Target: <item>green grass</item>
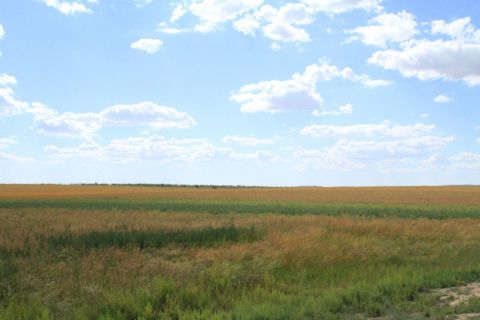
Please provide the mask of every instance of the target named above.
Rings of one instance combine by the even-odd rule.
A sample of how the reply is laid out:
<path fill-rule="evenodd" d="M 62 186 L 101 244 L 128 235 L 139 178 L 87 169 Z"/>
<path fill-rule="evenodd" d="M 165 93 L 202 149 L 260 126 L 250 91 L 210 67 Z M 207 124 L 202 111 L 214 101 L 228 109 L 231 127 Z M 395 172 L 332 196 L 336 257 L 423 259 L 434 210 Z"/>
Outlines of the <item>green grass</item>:
<path fill-rule="evenodd" d="M 322 287 L 322 278 L 311 274 L 300 273 L 294 281 L 289 280 L 290 276 L 286 270 L 276 267 L 255 264 L 245 261 L 237 264 L 225 264 L 207 269 L 184 284 L 164 277 L 153 278 L 148 287 L 131 290 L 111 289 L 105 288 L 101 295 L 95 296 L 94 304 L 88 293 L 79 292 L 75 306 L 63 316 L 68 319 L 143 319 L 147 320 L 162 319 L 288 319 L 362 319 L 387 315 L 400 315 L 398 319 L 444 319 L 445 315 L 455 313 L 451 307 L 441 308 L 422 304 L 430 298 L 426 294 L 429 289 L 446 287 L 476 281 L 480 278 L 479 267 L 445 269 L 410 266 L 389 268 L 379 267 L 375 275 L 369 274 L 368 269 L 349 267 L 342 271 L 352 273 L 356 281 L 350 282 L 341 281 L 335 285 Z M 54 319 L 55 312 L 36 295 L 11 299 L 0 309 L 0 319 Z M 478 302 L 469 307 L 462 306 L 459 310 L 478 311 Z"/>
<path fill-rule="evenodd" d="M 109 247 L 137 247 L 141 249 L 148 248 L 160 248 L 172 244 L 184 247 L 209 247 L 217 245 L 225 245 L 230 243 L 260 240 L 262 236 L 262 232 L 255 227 L 239 227 L 233 226 L 216 227 L 218 228 L 210 227 L 192 230 L 175 230 L 171 231 L 159 230 L 150 230 L 146 231 L 132 230 L 122 230 L 94 231 L 75 235 L 69 232 L 48 238 L 47 243 L 52 248 L 66 247 L 81 248 L 91 248 L 95 249 Z"/>
<path fill-rule="evenodd" d="M 480 218 L 480 206 L 449 206 L 427 205 L 395 205 L 322 203 L 318 204 L 287 202 L 224 201 L 212 200 L 207 201 L 191 200 L 136 200 L 114 199 L 64 199 L 50 200 L 0 200 L 0 209 L 41 208 L 56 208 L 84 210 L 129 211 L 135 210 L 146 211 L 175 212 L 193 212 L 217 214 L 235 213 L 239 214 L 246 213 L 259 214 L 272 213 L 288 215 L 322 215 L 339 216 L 344 215 L 375 218 L 396 217 L 410 219 L 422 218 L 433 219 L 464 218 Z"/>
<path fill-rule="evenodd" d="M 440 319 L 459 312 L 479 312 L 480 300 L 457 307 L 439 306 L 428 290 L 480 281 L 480 250 L 473 234 L 465 235 L 461 229 L 453 238 L 445 237 L 441 228 L 437 234 L 429 229 L 430 224 L 441 227 L 444 223 L 436 221 L 411 221 L 427 225 L 409 235 L 410 221 L 389 219 L 384 223 L 401 223 L 405 233 L 391 237 L 380 229 L 364 229 L 350 234 L 350 228 L 320 229 L 318 242 L 311 248 L 304 244 L 305 252 L 312 255 L 298 261 L 294 251 L 288 251 L 289 242 L 276 242 L 279 255 L 269 255 L 262 243 L 273 240 L 266 234 L 281 224 L 270 223 L 268 231 L 259 226 L 239 227 L 228 225 L 196 229 L 160 230 L 156 229 L 142 230 L 124 228 L 99 231 L 52 233 L 40 239 L 43 245 L 18 249 L 0 249 L 0 320 L 101 319 L 144 319 L 246 319 L 362 319 L 387 315 L 394 319 Z M 0 206 L 9 215 L 24 214 L 19 208 L 33 208 L 38 211 L 38 223 L 42 223 L 42 214 L 49 209 L 69 209 L 89 211 L 115 212 L 158 211 L 175 217 L 175 212 L 204 213 L 223 215 L 206 217 L 211 220 L 235 217 L 245 214 L 320 215 L 366 217 L 368 222 L 376 218 L 391 217 L 418 219 L 480 218 L 480 207 L 459 206 L 346 204 L 196 200 L 59 199 L 55 200 L 2 200 Z M 387 250 L 371 254 L 359 249 L 359 256 L 348 256 L 357 240 L 374 248 Z M 250 242 L 255 253 L 243 254 L 244 245 L 230 255 L 231 243 Z M 321 250 L 332 246 L 345 253 L 330 258 Z M 142 261 L 128 269 L 129 265 L 121 265 L 131 254 Z M 314 219 L 293 217 L 278 220 L 310 221 Z M 113 269 L 125 278 L 108 276 Z M 339 241 L 352 241 L 350 246 L 339 245 Z M 148 270 L 143 269 L 143 261 L 150 262 Z M 426 252 L 425 256 L 414 252 L 420 248 Z M 461 223 L 452 219 L 444 225 Z M 283 233 L 276 232 L 274 237 L 283 237 Z M 216 252 L 224 246 L 228 247 L 220 253 Z M 363 220 L 354 218 L 354 224 Z M 421 237 L 425 231 L 430 237 Z M 294 230 L 285 229 L 286 235 Z M 346 233 L 335 236 L 332 232 Z M 472 221 L 462 221 L 468 226 Z"/>

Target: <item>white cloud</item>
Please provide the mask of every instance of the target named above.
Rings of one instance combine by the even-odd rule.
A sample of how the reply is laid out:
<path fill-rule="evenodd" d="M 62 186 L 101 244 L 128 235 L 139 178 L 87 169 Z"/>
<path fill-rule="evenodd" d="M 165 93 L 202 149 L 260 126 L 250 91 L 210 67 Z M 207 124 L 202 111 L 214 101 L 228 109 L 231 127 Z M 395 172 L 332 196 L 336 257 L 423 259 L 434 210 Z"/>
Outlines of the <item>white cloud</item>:
<path fill-rule="evenodd" d="M 173 23 L 177 21 L 186 14 L 187 11 L 183 4 L 178 4 L 174 9 L 169 20 L 172 24 Z"/>
<path fill-rule="evenodd" d="M 181 112 L 173 108 L 158 105 L 152 102 L 145 101 L 137 104 L 127 105 L 118 105 L 107 108 L 98 113 L 92 112 L 84 113 L 66 112 L 61 114 L 53 109 L 39 103 L 35 103 L 26 111 L 33 115 L 34 124 L 33 128 L 39 132 L 49 135 L 54 135 L 66 137 L 73 137 L 90 138 L 95 137 L 98 131 L 105 126 L 147 126 L 154 129 L 167 128 L 187 128 L 196 124 L 195 120 L 185 112 Z"/>
<path fill-rule="evenodd" d="M 55 135 L 65 137 L 74 137 L 78 136 L 85 137 L 91 137 L 95 135 L 97 131 L 101 129 L 100 118 L 98 114 L 92 112 L 86 113 L 82 113 L 66 112 L 62 114 L 40 103 L 33 103 L 31 107 L 27 109 L 27 112 L 33 115 L 33 128 L 39 132 L 48 135 Z"/>
<path fill-rule="evenodd" d="M 311 39 L 308 33 L 303 29 L 297 27 L 291 24 L 267 24 L 263 29 L 265 36 L 275 41 L 292 42 L 310 42 Z"/>
<path fill-rule="evenodd" d="M 167 163 L 192 163 L 201 160 L 208 160 L 214 157 L 221 150 L 212 145 L 207 139 L 169 139 L 156 135 L 145 137 L 133 137 L 122 139 L 114 139 L 104 146 L 88 141 L 81 144 L 77 147 L 71 148 L 60 148 L 56 146 L 48 146 L 44 149 L 50 156 L 56 160 L 66 160 L 72 158 L 94 158 L 102 161 L 120 163 L 128 163 L 143 160 L 152 160 Z"/>
<path fill-rule="evenodd" d="M 369 63 L 382 67 L 386 69 L 399 71 L 404 77 L 416 77 L 422 81 L 440 79 L 462 81 L 471 86 L 480 85 L 480 45 L 480 31 L 469 25 L 465 27 L 466 23 L 471 20 L 464 18 L 452 22 L 449 24 L 437 21 L 433 23 L 432 33 L 449 35 L 453 39 L 447 40 L 443 39 L 429 40 L 425 39 L 419 40 L 412 40 L 402 43 L 402 50 L 385 50 L 376 52 L 368 59 Z"/>
<path fill-rule="evenodd" d="M 23 101 L 15 100 L 14 93 L 12 89 L 8 87 L 3 87 L 5 88 L 0 87 L 0 117 L 10 116 L 17 115 L 21 113 L 28 108 L 28 103 Z"/>
<path fill-rule="evenodd" d="M 337 125 L 311 125 L 304 128 L 300 131 L 301 135 L 324 139 L 341 137 L 333 143 L 335 144 L 318 149 L 299 148 L 294 155 L 298 158 L 299 168 L 330 169 L 361 169 L 371 167 L 383 172 L 409 170 L 418 169 L 431 161 L 432 153 L 436 152 L 455 140 L 454 136 L 435 135 L 436 126 L 419 123 L 403 125 L 395 124 L 388 121 L 382 123 L 374 124 Z"/>
<path fill-rule="evenodd" d="M 241 15 L 261 5 L 264 0 L 203 0 L 193 2 L 189 7 L 189 11 L 200 19 L 200 23 L 195 26 L 195 30 L 201 32 L 210 32 L 215 31 L 221 24 L 235 19 Z"/>
<path fill-rule="evenodd" d="M 9 153 L 0 152 L 0 160 L 4 160 L 17 162 L 22 163 L 34 163 L 35 161 L 35 159 L 33 158 L 16 156 L 16 155 Z"/>
<path fill-rule="evenodd" d="M 383 13 L 370 20 L 368 26 L 362 26 L 345 32 L 356 35 L 350 38 L 350 40 L 354 40 L 358 39 L 368 45 L 383 47 L 385 47 L 388 42 L 394 42 L 401 43 L 414 37 L 417 32 L 417 24 L 413 15 L 405 11 L 402 11 L 396 14 L 390 13 Z"/>
<path fill-rule="evenodd" d="M 360 76 L 364 78 L 361 78 L 360 80 L 363 84 L 365 87 L 372 88 L 387 86 L 389 86 L 393 83 L 392 82 L 388 80 L 378 79 L 373 79 L 365 78 L 365 76 Z"/>
<path fill-rule="evenodd" d="M 298 43 L 311 41 L 310 35 L 302 26 L 314 23 L 314 15 L 319 12 L 325 12 L 331 14 L 335 14 L 357 9 L 370 10 L 381 10 L 380 0 L 305 0 L 297 3 L 287 2 L 276 8 L 269 4 L 263 4 L 264 0 L 190 0 L 177 5 L 173 10 L 169 22 L 174 23 L 188 12 L 199 19 L 192 30 L 198 32 L 212 32 L 220 30 L 227 23 L 231 23 L 234 29 L 246 35 L 255 36 L 258 30 L 261 30 L 264 36 L 276 42 L 291 42 Z M 167 25 L 163 23 L 159 28 L 160 32 L 180 33 L 176 30 L 191 30 Z M 278 43 L 274 48 L 279 49 Z"/>
<path fill-rule="evenodd" d="M 351 68 L 340 69 L 335 66 L 329 64 L 323 60 L 318 63 L 307 66 L 302 74 L 296 73 L 288 80 L 274 80 L 245 85 L 231 95 L 229 99 L 241 104 L 241 112 L 251 113 L 263 111 L 274 113 L 277 112 L 293 110 L 319 110 L 323 104 L 323 99 L 316 89 L 316 84 L 321 81 L 329 81 L 335 78 L 340 78 L 351 81 L 358 81 L 367 86 L 372 86 L 371 80 L 377 85 L 379 80 L 372 80 L 366 75 L 356 75 Z"/>
<path fill-rule="evenodd" d="M 453 162 L 452 163 L 453 166 L 458 169 L 476 169 L 474 170 L 480 169 L 480 153 L 464 152 L 459 154 L 458 154 L 451 157 L 448 159 Z"/>
<path fill-rule="evenodd" d="M 245 16 L 238 20 L 237 20 L 233 23 L 233 27 L 238 31 L 247 35 L 255 35 L 256 30 L 260 28 L 260 23 L 256 18 L 251 15 L 245 15 Z"/>
<path fill-rule="evenodd" d="M 23 101 L 17 100 L 14 96 L 14 91 L 8 86 L 17 84 L 17 81 L 15 77 L 4 73 L 0 75 L 0 118 L 3 117 L 17 115 L 21 113 L 28 108 L 28 103 Z"/>
<path fill-rule="evenodd" d="M 4 86 L 13 85 L 17 84 L 17 81 L 15 77 L 7 74 L 6 73 L 2 73 L 1 75 L 0 73 L 0 86 Z"/>
<path fill-rule="evenodd" d="M 370 11 L 376 11 L 381 9 L 381 0 L 303 0 L 301 1 L 314 9 L 314 10 L 319 11 L 325 12 L 329 14 L 336 14 L 343 13 L 348 11 L 360 9 Z"/>
<path fill-rule="evenodd" d="M 18 141 L 16 139 L 12 138 L 0 138 L 0 149 L 4 149 L 8 148 L 13 145 L 18 144 Z"/>
<path fill-rule="evenodd" d="M 279 157 L 267 151 L 259 151 L 251 153 L 240 153 L 228 148 L 218 147 L 214 145 L 207 139 L 177 139 L 167 138 L 155 135 L 144 137 L 133 137 L 122 139 L 113 139 L 107 145 L 102 146 L 93 141 L 84 141 L 78 147 L 63 148 L 53 145 L 45 146 L 45 151 L 53 161 L 63 162 L 70 159 L 85 158 L 110 163 L 129 163 L 143 161 L 155 161 L 160 163 L 171 164 L 176 166 L 187 165 L 191 165 L 200 161 L 206 161 L 216 158 L 223 158 L 233 160 L 251 160 L 266 163 L 276 163 L 280 161 Z"/>
<path fill-rule="evenodd" d="M 184 112 L 181 112 L 171 107 L 161 106 L 152 102 L 147 101 L 136 104 L 126 105 L 118 105 L 107 108 L 99 113 L 99 117 L 103 123 L 111 125 L 147 125 L 153 128 L 187 128 L 196 124 L 196 122 L 191 116 Z"/>
<path fill-rule="evenodd" d="M 265 138 L 267 139 L 260 139 L 255 137 L 237 136 L 227 136 L 220 140 L 224 143 L 229 143 L 238 144 L 244 146 L 253 146 L 266 145 L 270 145 L 274 143 L 273 139 Z"/>
<path fill-rule="evenodd" d="M 284 163 L 285 161 L 283 158 L 269 151 L 259 151 L 247 153 L 241 153 L 233 151 L 231 151 L 228 155 L 230 159 L 240 161 L 253 161 L 263 163 L 273 164 Z"/>
<path fill-rule="evenodd" d="M 343 79 L 355 82 L 361 82 L 365 87 L 372 88 L 387 86 L 391 85 L 391 81 L 380 79 L 372 79 L 367 75 L 359 75 L 355 74 L 353 70 L 349 67 L 347 67 L 342 70 L 341 71 L 340 75 Z"/>
<path fill-rule="evenodd" d="M 1 40 L 3 39 L 5 35 L 5 31 L 4 27 L 0 24 L 0 40 Z"/>
<path fill-rule="evenodd" d="M 281 47 L 278 43 L 274 42 L 273 42 L 270 47 L 272 50 L 277 51 L 281 49 Z"/>
<path fill-rule="evenodd" d="M 142 38 L 132 43 L 130 47 L 134 49 L 140 50 L 144 51 L 149 54 L 152 54 L 158 51 L 160 47 L 163 43 L 162 41 L 158 39 L 154 39 Z"/>
<path fill-rule="evenodd" d="M 450 36 L 452 38 L 462 40 L 473 40 L 480 35 L 479 31 L 475 30 L 475 27 L 470 23 L 472 18 L 468 17 L 464 17 L 453 21 L 449 23 L 442 20 L 436 20 L 431 23 L 431 33 L 435 35 L 436 34 L 442 34 Z"/>
<path fill-rule="evenodd" d="M 161 22 L 158 26 L 156 30 L 159 32 L 167 34 L 178 34 L 188 32 L 192 30 L 184 28 L 169 27 L 165 22 Z"/>
<path fill-rule="evenodd" d="M 409 125 L 401 125 L 393 124 L 390 122 L 386 121 L 379 124 L 366 124 L 344 125 L 345 126 L 337 125 L 332 125 L 316 124 L 307 126 L 300 131 L 300 134 L 306 136 L 311 136 L 317 138 L 322 138 L 344 136 L 360 136 L 373 138 L 374 137 L 393 137 L 398 138 L 413 137 L 417 137 L 432 131 L 437 127 L 434 125 L 428 125 L 420 123 Z"/>
<path fill-rule="evenodd" d="M 263 27 L 263 31 L 266 37 L 271 39 L 275 41 L 292 42 L 311 42 L 310 35 L 306 31 L 300 28 L 294 26 L 290 24 L 270 24 Z"/>
<path fill-rule="evenodd" d="M 0 138 L 0 160 L 14 161 L 16 162 L 25 163 L 29 163 L 34 162 L 34 159 L 30 158 L 22 157 L 14 155 L 10 153 L 2 152 L 3 149 L 7 149 L 16 144 L 18 144 L 18 140 L 17 140 L 13 138 Z"/>
<path fill-rule="evenodd" d="M 294 155 L 299 159 L 299 168 L 306 168 L 310 167 L 316 169 L 360 169 L 369 167 L 373 167 L 379 169 L 391 168 L 394 163 L 417 163 L 426 157 L 430 156 L 430 153 L 444 147 L 450 142 L 454 141 L 454 137 L 448 136 L 434 136 L 426 135 L 424 136 L 401 138 L 390 140 L 356 140 L 344 139 L 337 141 L 334 145 L 320 149 L 307 149 L 301 148 L 296 151 Z"/>
<path fill-rule="evenodd" d="M 231 95 L 230 99 L 242 105 L 240 111 L 248 113 L 253 113 L 262 111 L 273 112 L 271 113 L 292 110 L 315 110 L 320 108 L 323 104 L 323 100 L 319 93 L 316 92 L 316 81 L 305 81 L 299 74 L 295 74 L 291 79 L 282 81 L 277 80 L 258 82 L 260 83 L 246 85 L 240 88 L 240 90 Z"/>
<path fill-rule="evenodd" d="M 454 99 L 448 96 L 444 95 L 439 95 L 435 97 L 434 101 L 438 103 L 448 103 L 453 102 Z"/>
<path fill-rule="evenodd" d="M 153 1 L 151 0 L 134 0 L 135 4 L 136 2 L 136 7 L 139 8 L 140 8 L 144 7 L 148 5 Z"/>
<path fill-rule="evenodd" d="M 311 24 L 313 21 L 313 11 L 308 7 L 300 3 L 288 3 L 277 10 L 269 7 L 263 13 L 259 13 L 268 23 L 263 28 L 264 35 L 269 38 L 275 41 L 292 42 L 307 42 L 311 41 L 309 34 L 303 29 L 298 26 Z"/>
<path fill-rule="evenodd" d="M 317 110 L 314 110 L 312 114 L 316 116 L 338 116 L 343 115 L 352 114 L 353 110 L 353 108 L 351 104 L 346 104 L 339 107 L 338 110 L 325 110 L 321 111 Z"/>
<path fill-rule="evenodd" d="M 77 13 L 90 13 L 93 11 L 86 6 L 82 3 L 77 1 L 72 1 L 46 0 L 42 0 L 46 5 L 55 9 L 63 14 L 68 15 L 73 15 Z"/>

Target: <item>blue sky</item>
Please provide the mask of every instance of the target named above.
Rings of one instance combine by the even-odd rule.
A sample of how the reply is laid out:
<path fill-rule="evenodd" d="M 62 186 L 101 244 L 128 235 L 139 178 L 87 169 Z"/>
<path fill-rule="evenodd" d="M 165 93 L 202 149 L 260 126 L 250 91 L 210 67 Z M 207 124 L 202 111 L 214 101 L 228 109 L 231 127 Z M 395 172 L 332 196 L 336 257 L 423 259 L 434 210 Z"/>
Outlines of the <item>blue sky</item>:
<path fill-rule="evenodd" d="M 480 3 L 474 0 L 436 1 L 434 7 L 430 1 L 356 0 L 300 0 L 296 1 L 240 0 L 19 0 L 0 2 L 0 183 L 77 183 L 81 182 L 276 185 L 405 185 L 478 184 L 480 177 Z"/>

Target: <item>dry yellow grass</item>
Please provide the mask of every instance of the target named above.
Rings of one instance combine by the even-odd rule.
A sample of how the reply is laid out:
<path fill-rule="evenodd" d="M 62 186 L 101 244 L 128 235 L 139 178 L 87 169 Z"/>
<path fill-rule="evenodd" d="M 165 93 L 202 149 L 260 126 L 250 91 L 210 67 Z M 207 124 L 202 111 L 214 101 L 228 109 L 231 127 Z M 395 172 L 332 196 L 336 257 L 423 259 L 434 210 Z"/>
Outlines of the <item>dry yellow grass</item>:
<path fill-rule="evenodd" d="M 162 229 L 167 230 L 181 230 L 232 224 L 239 226 L 259 225 L 267 231 L 266 238 L 262 241 L 208 249 L 189 249 L 184 252 L 197 258 L 211 261 L 236 260 L 249 256 L 275 261 L 289 259 L 300 265 L 314 259 L 319 263 L 326 265 L 342 260 L 362 260 L 374 257 L 400 255 L 405 257 L 428 258 L 436 257 L 455 252 L 456 248 L 475 246 L 480 240 L 480 219 L 459 219 L 437 220 L 416 219 L 412 220 L 395 218 L 373 219 L 344 217 L 310 216 L 252 215 L 218 215 L 187 213 L 134 212 L 113 212 L 58 209 L 39 209 L 26 208 L 17 210 L 13 213 L 11 209 L 0 209 L 0 247 L 12 249 L 28 246 L 35 248 L 43 238 L 59 234 L 67 230 L 75 234 L 92 231 L 103 231 L 121 228 L 140 230 Z"/>
<path fill-rule="evenodd" d="M 313 187 L 273 188 L 192 188 L 136 186 L 52 185 L 0 185 L 0 199 L 47 199 L 70 198 L 97 198 L 162 199 L 184 199 L 276 201 L 339 203 L 407 204 L 465 205 L 480 205 L 480 186 L 453 186 L 431 187 L 337 187 L 333 188 Z"/>

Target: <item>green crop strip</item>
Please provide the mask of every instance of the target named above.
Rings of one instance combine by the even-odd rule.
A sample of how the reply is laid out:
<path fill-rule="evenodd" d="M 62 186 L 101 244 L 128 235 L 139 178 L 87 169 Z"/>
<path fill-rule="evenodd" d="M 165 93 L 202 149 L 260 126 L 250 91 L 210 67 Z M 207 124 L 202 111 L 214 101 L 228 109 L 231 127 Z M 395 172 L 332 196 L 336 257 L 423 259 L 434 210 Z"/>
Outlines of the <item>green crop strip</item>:
<path fill-rule="evenodd" d="M 255 241 L 261 239 L 264 234 L 257 228 L 253 227 L 245 227 L 226 226 L 217 228 L 211 227 L 193 230 L 176 230 L 172 231 L 158 230 L 138 231 L 140 230 L 122 230 L 94 231 L 75 235 L 69 232 L 56 236 L 50 237 L 46 240 L 51 248 L 67 247 L 95 249 L 106 247 L 137 247 L 141 249 L 148 248 L 161 248 L 172 244 L 185 247 L 209 247 L 217 245 L 222 245 L 230 243 Z"/>
<path fill-rule="evenodd" d="M 235 201 L 213 200 L 206 201 L 192 200 L 136 200 L 114 199 L 66 199 L 52 200 L 0 200 L 0 209 L 41 208 L 54 208 L 83 210 L 130 211 L 134 210 L 147 211 L 176 212 L 193 212 L 217 214 L 226 214 L 233 213 L 242 214 L 246 213 L 259 214 L 271 213 L 289 215 L 322 215 L 339 216 L 343 215 L 369 217 L 376 218 L 395 217 L 411 219 L 416 218 L 438 219 L 457 218 L 480 218 L 480 206 L 449 206 L 427 205 L 387 205 L 365 204 L 317 203 L 280 202 Z"/>

